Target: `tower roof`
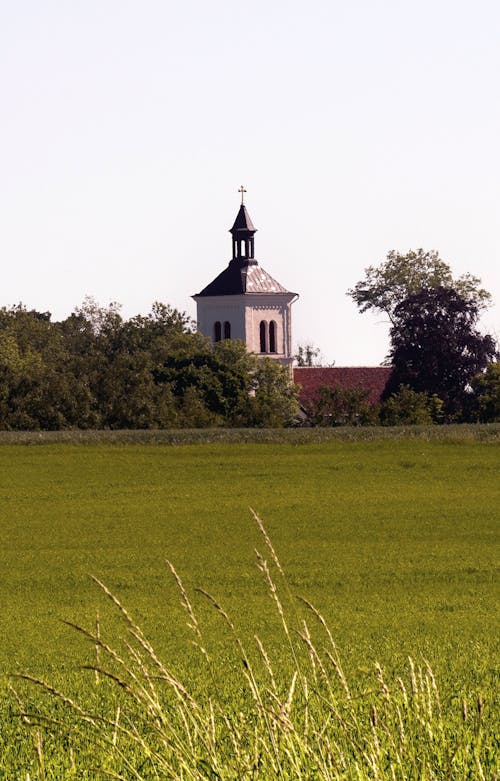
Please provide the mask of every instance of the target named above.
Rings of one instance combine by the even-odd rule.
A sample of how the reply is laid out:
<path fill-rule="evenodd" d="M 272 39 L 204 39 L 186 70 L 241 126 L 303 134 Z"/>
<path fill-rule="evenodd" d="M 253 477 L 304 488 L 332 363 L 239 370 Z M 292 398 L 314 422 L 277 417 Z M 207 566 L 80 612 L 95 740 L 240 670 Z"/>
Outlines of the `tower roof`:
<path fill-rule="evenodd" d="M 227 268 L 223 271 L 197 295 L 201 297 L 210 296 L 233 295 L 263 293 L 273 294 L 280 293 L 289 293 L 289 291 L 280 284 L 255 262 L 251 264 L 242 263 L 232 260 Z"/>
<path fill-rule="evenodd" d="M 240 208 L 237 215 L 234 223 L 230 231 L 233 234 L 242 232 L 249 233 L 255 233 L 257 229 L 254 226 L 244 204 L 241 204 Z"/>
<path fill-rule="evenodd" d="M 296 295 L 289 291 L 279 283 L 259 265 L 254 256 L 254 234 L 257 230 L 254 226 L 243 202 L 242 202 L 231 230 L 233 247 L 233 257 L 226 268 L 195 297 L 219 296 L 249 294 L 285 294 L 289 296 Z M 240 189 L 243 200 L 244 187 Z"/>

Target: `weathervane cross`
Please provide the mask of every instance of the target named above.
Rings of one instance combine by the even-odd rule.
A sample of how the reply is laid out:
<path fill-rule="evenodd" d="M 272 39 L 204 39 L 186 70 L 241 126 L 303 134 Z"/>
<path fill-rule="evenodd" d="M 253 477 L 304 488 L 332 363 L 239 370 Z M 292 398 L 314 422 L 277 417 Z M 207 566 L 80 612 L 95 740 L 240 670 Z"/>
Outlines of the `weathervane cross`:
<path fill-rule="evenodd" d="M 243 187 L 245 186 L 241 185 L 238 191 L 239 192 L 241 193 L 241 204 L 244 205 L 244 194 L 248 191 Z"/>

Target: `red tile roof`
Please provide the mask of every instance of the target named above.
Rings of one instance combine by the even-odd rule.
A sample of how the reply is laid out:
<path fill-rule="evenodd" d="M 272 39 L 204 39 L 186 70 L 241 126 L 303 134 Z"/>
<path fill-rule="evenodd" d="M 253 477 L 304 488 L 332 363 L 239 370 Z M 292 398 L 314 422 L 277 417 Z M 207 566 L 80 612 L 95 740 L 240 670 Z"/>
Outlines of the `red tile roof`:
<path fill-rule="evenodd" d="M 339 387 L 343 389 L 356 388 L 362 388 L 370 391 L 369 401 L 373 403 L 379 402 L 387 381 L 391 372 L 391 367 L 294 367 L 293 372 L 294 382 L 301 387 L 299 399 L 302 404 L 317 398 L 320 387 L 325 386 L 332 388 Z"/>

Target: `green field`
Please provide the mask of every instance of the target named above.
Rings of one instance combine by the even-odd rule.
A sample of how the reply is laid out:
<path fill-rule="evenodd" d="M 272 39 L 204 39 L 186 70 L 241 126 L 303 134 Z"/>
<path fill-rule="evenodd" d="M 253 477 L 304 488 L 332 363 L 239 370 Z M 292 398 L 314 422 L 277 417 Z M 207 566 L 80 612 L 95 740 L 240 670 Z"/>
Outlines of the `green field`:
<path fill-rule="evenodd" d="M 177 587 L 165 563 L 171 559 L 191 596 L 209 653 L 224 659 L 231 671 L 238 670 L 238 652 L 227 650 L 230 643 L 220 615 L 194 587 L 201 586 L 215 596 L 231 616 L 240 637 L 253 654 L 255 633 L 260 637 L 286 679 L 292 663 L 284 646 L 279 617 L 256 565 L 255 547 L 269 559 L 269 552 L 248 508 L 253 506 L 263 520 L 284 568 L 291 593 L 305 596 L 319 609 L 332 629 L 348 676 L 362 690 L 377 659 L 391 679 L 408 674 L 407 656 L 430 661 L 445 701 L 458 718 L 461 701 L 482 697 L 485 722 L 493 717 L 500 622 L 498 609 L 499 451 L 497 440 L 419 438 L 287 443 L 229 443 L 188 445 L 134 444 L 88 444 L 0 445 L 1 504 L 0 667 L 5 674 L 22 671 L 41 676 L 82 697 L 92 696 L 93 673 L 81 673 L 78 666 L 92 660 L 93 646 L 63 623 L 64 619 L 93 628 L 98 610 L 102 631 L 117 639 L 124 632 L 112 607 L 88 575 L 98 576 L 125 604 L 163 658 L 196 688 L 204 686 L 198 651 L 192 645 Z M 28 756 L 32 755 L 31 778 L 66 778 L 52 756 L 41 771 L 29 733 L 9 710 L 0 777 L 26 779 Z M 299 625 L 303 612 L 283 588 L 291 625 Z M 487 769 L 493 779 L 492 746 L 488 741 Z M 37 703 L 38 690 L 28 687 L 24 696 Z M 227 686 L 223 698 L 230 701 L 235 693 Z M 46 751 L 50 754 L 53 739 L 49 735 Z"/>

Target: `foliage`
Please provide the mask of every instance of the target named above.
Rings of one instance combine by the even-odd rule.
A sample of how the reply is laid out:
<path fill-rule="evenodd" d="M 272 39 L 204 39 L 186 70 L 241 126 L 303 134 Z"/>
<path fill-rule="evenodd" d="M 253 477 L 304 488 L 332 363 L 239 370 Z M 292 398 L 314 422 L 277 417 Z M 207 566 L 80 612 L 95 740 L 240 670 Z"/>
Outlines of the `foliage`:
<path fill-rule="evenodd" d="M 386 399 L 381 408 L 380 417 L 382 425 L 394 426 L 407 425 L 427 425 L 437 422 L 442 422 L 442 401 L 436 396 L 429 397 L 426 393 L 413 391 L 408 385 L 401 385 L 397 391 L 393 393 Z"/>
<path fill-rule="evenodd" d="M 59 323 L 52 323 L 50 314 L 28 311 L 22 306 L 0 310 L 0 428 L 6 430 L 55 430 L 69 428 L 131 429 L 263 425 L 284 425 L 295 415 L 296 393 L 286 371 L 279 366 L 263 371 L 256 357 L 248 354 L 243 343 L 228 340 L 212 347 L 209 341 L 194 331 L 194 325 L 186 315 L 157 301 L 148 315 L 123 320 L 117 303 L 102 308 L 92 299 L 87 299 L 67 319 Z M 276 389 L 273 394 L 267 375 L 271 375 Z"/>
<path fill-rule="evenodd" d="M 442 260 L 437 251 L 409 250 L 405 255 L 393 250 L 389 252 L 385 261 L 378 266 L 371 266 L 365 269 L 365 277 L 348 292 L 362 313 L 371 309 L 386 314 L 392 322 L 395 308 L 411 295 L 421 291 L 441 287 L 453 289 L 469 303 L 475 306 L 478 310 L 488 305 L 491 296 L 486 290 L 480 287 L 482 280 L 470 274 L 465 274 L 454 280 L 449 264 Z"/>
<path fill-rule="evenodd" d="M 443 412 L 447 420 L 459 419 L 466 410 L 469 384 L 474 375 L 483 370 L 496 355 L 496 345 L 491 335 L 482 335 L 477 329 L 478 309 L 474 303 L 465 299 L 454 290 L 442 287 L 436 287 L 413 294 L 396 306 L 393 313 L 393 324 L 391 328 L 391 349 L 387 361 L 394 367 L 384 392 L 384 399 L 388 399 L 402 385 L 407 385 L 415 391 L 437 396 L 443 403 Z"/>
<path fill-rule="evenodd" d="M 311 367 L 321 363 L 320 357 L 321 353 L 320 349 L 309 343 L 304 344 L 306 345 L 298 345 L 296 354 L 294 357 L 296 363 L 298 367 Z"/>
<path fill-rule="evenodd" d="M 81 415 L 88 398 L 88 390 L 68 367 L 70 356 L 59 328 L 50 322 L 50 314 L 28 311 L 20 305 L 9 310 L 0 309 L 0 427 L 7 429 L 58 429 L 73 425 Z"/>
<path fill-rule="evenodd" d="M 378 424 L 378 407 L 369 402 L 370 391 L 359 387 L 349 388 L 323 386 L 318 389 L 318 398 L 308 402 L 305 410 L 309 423 L 316 426 L 325 426 L 332 427 L 343 426 L 374 425 Z"/>
<path fill-rule="evenodd" d="M 289 371 L 268 357 L 255 362 L 252 373 L 252 393 L 249 400 L 250 408 L 250 414 L 248 422 L 252 425 L 262 427 L 273 427 L 278 428 L 293 422 L 298 414 L 299 408 L 297 400 L 298 388 L 291 383 Z"/>
<path fill-rule="evenodd" d="M 469 416 L 471 419 L 483 423 L 495 422 L 500 421 L 500 363 L 496 362 L 488 365 L 485 371 L 474 376 L 471 380 L 471 393 L 468 400 Z"/>

